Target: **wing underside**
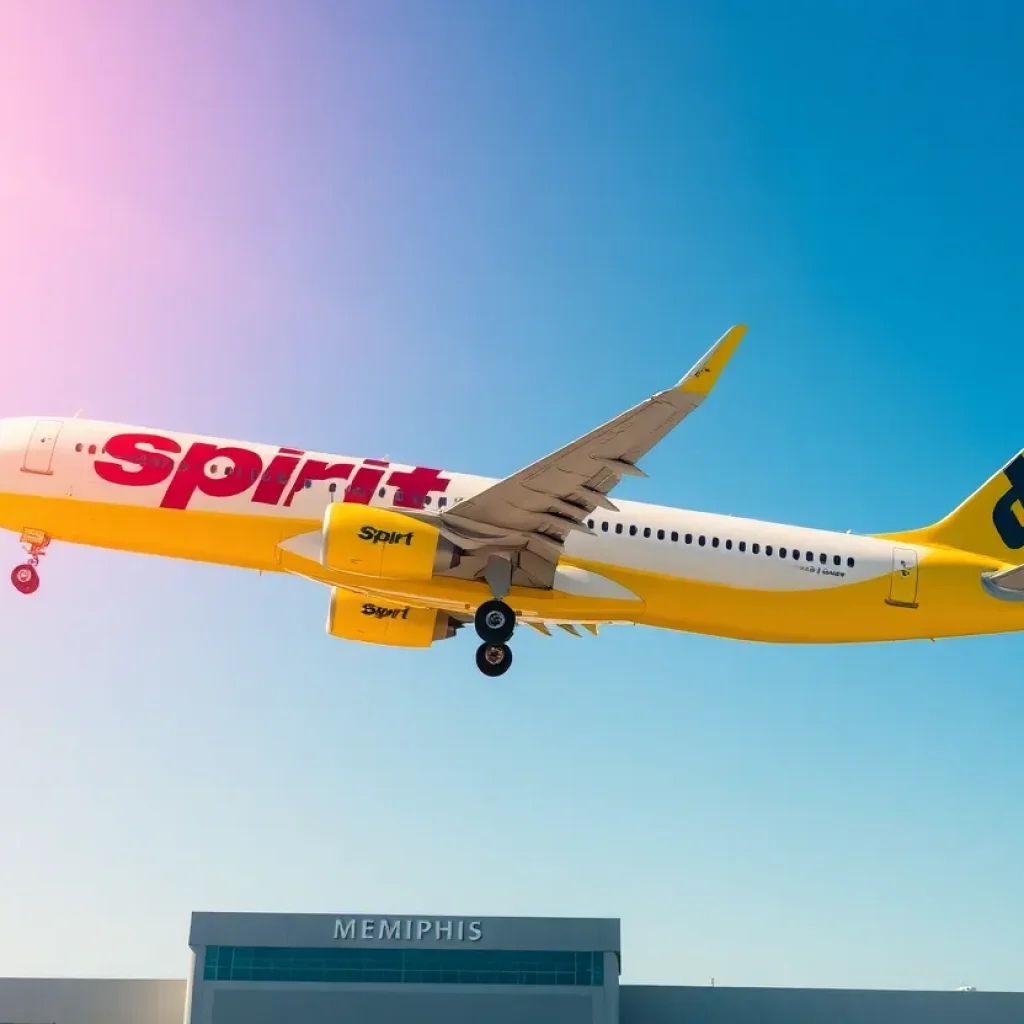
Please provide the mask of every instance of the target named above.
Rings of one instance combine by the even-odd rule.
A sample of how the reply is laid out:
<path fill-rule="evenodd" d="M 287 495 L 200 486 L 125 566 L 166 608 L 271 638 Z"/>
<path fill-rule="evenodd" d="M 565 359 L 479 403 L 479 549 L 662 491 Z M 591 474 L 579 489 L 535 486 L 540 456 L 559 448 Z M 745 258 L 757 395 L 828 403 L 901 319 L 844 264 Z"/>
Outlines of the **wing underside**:
<path fill-rule="evenodd" d="M 466 578 L 483 578 L 495 557 L 511 564 L 511 585 L 549 589 L 570 532 L 593 533 L 584 521 L 597 509 L 617 510 L 608 496 L 624 476 L 647 476 L 635 464 L 706 399 L 747 329 L 738 325 L 728 330 L 674 387 L 664 390 L 555 452 L 495 484 L 439 515 L 442 532 L 465 553 L 458 566 L 444 574 Z"/>

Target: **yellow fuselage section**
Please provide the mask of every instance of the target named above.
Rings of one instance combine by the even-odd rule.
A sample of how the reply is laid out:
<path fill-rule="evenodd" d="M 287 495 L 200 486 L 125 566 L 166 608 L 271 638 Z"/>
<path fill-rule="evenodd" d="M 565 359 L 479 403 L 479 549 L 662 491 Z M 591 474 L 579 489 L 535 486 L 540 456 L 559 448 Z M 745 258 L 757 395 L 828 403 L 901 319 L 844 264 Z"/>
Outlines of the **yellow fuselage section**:
<path fill-rule="evenodd" d="M 912 601 L 893 603 L 893 570 L 828 588 L 772 589 L 690 578 L 592 556 L 567 555 L 562 562 L 608 579 L 635 595 L 635 602 L 514 587 L 508 599 L 516 610 L 540 621 L 586 622 L 625 621 L 662 628 L 759 641 L 798 643 L 866 642 L 993 633 L 1024 629 L 1024 604 L 995 600 L 980 586 L 982 572 L 1005 567 L 955 550 L 927 549 L 920 552 Z M 447 577 L 418 582 L 382 581 L 327 570 L 281 548 L 282 541 L 321 530 L 321 519 L 150 508 L 52 497 L 0 495 L 0 527 L 14 531 L 39 529 L 55 540 L 135 553 L 199 561 L 267 572 L 291 572 L 330 584 L 472 612 L 487 595 L 483 584 Z M 718 533 L 735 532 L 737 520 L 713 516 L 723 523 Z M 712 557 L 726 559 L 722 538 Z M 747 552 L 747 559 L 776 557 Z M 788 528 L 769 525 L 773 535 Z M 662 511 L 650 506 L 654 521 Z"/>

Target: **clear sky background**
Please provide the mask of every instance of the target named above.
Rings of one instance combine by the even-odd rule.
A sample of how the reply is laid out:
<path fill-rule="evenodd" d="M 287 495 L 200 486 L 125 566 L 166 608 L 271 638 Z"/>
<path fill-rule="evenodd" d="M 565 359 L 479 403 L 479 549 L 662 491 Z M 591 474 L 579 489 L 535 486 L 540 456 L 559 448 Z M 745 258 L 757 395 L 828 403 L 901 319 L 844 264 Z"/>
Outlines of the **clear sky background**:
<path fill-rule="evenodd" d="M 198 0 L 187 2 L 9 0 L 0 6 L 0 412 L 85 416 L 501 475 L 514 471 L 676 380 L 732 322 L 751 328 L 713 399 L 644 461 L 651 479 L 623 481 L 621 497 L 869 533 L 925 525 L 946 513 L 1024 445 L 1020 400 L 1024 197 L 1021 186 L 1024 8 L 1008 3 L 694 2 Z M 184 976 L 191 910 L 621 916 L 627 982 L 1023 989 L 1024 701 L 1020 636 L 845 649 L 772 647 L 622 627 L 581 639 L 516 634 L 514 670 L 499 681 L 479 675 L 467 635 L 422 653 L 349 644 L 326 637 L 327 591 L 298 580 L 55 545 L 33 599 L 0 589 L 0 975 Z M 13 567 L 21 552 L 11 535 L 0 546 Z"/>

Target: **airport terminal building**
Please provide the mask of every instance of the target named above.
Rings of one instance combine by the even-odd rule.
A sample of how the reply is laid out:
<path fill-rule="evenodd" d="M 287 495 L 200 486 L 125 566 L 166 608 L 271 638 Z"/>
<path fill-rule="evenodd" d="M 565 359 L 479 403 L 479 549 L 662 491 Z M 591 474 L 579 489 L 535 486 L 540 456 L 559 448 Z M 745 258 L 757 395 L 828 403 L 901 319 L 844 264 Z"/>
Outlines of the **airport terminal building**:
<path fill-rule="evenodd" d="M 191 921 L 189 966 L 185 980 L 116 980 L 0 979 L 0 1024 L 436 1024 L 678 1024 L 1009 1024 L 1024 1021 L 1024 993 L 815 990 L 620 985 L 622 954 L 618 919 L 556 919 L 373 915 L 303 915 L 194 913 Z"/>

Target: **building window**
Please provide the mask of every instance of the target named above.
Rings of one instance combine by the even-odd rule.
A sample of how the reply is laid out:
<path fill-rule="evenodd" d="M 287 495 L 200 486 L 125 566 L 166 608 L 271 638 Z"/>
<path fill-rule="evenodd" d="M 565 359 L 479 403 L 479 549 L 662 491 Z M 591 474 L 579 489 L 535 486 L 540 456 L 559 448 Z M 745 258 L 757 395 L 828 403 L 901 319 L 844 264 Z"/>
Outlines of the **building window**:
<path fill-rule="evenodd" d="M 288 948 L 207 946 L 204 955 L 203 979 L 209 981 L 312 983 L 384 983 L 500 985 L 603 986 L 603 953 L 535 951 L 356 948 Z"/>

